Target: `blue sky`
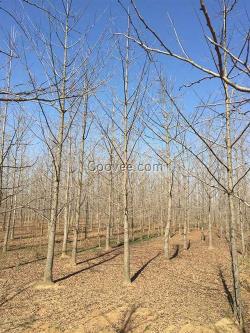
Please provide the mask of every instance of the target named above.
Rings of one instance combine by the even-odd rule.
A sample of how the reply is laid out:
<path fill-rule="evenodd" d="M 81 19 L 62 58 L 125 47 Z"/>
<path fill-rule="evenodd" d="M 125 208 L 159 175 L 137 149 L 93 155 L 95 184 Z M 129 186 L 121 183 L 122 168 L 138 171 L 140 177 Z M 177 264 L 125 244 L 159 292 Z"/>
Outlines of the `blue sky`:
<path fill-rule="evenodd" d="M 168 16 L 169 14 L 173 21 L 182 42 L 189 55 L 201 63 L 206 64 L 210 61 L 208 51 L 202 35 L 202 30 L 198 18 L 199 17 L 205 26 L 203 18 L 199 9 L 199 0 L 137 0 L 136 4 L 147 21 L 159 34 L 166 41 L 176 50 L 180 52 Z M 106 28 L 113 32 L 117 31 L 123 32 L 126 28 L 126 16 L 117 0 L 74 0 L 73 2 L 76 12 L 80 12 L 84 13 L 78 28 L 84 30 L 86 26 L 96 18 L 97 22 L 91 36 L 93 40 Z M 160 57 L 168 76 L 179 86 L 186 82 L 199 77 L 200 73 L 189 66 L 172 59 Z M 239 33 L 234 28 L 236 24 L 241 27 L 241 32 L 249 28 L 249 22 L 245 14 L 246 11 L 250 12 L 250 2 L 247 0 L 239 0 L 232 19 L 233 44 L 239 42 Z M 1 0 L 1 6 L 19 14 L 24 11 L 29 15 L 32 21 L 40 22 L 45 30 L 46 29 L 43 15 L 41 15 L 37 9 L 25 4 L 20 0 Z M 7 15 L 1 11 L 0 16 L 1 16 L 0 25 L 2 31 L 0 44 L 1 48 L 6 49 L 6 35 L 11 27 L 15 26 L 15 22 Z M 207 0 L 206 3 L 216 26 L 219 28 L 218 23 L 219 0 Z M 50 2 L 56 7 L 60 9 L 61 5 L 61 0 L 54 0 Z M 125 6 L 129 5 L 129 0 L 123 0 Z M 42 1 L 36 0 L 31 0 L 35 3 L 39 3 Z"/>
<path fill-rule="evenodd" d="M 205 26 L 203 17 L 199 9 L 199 0 L 139 0 L 135 3 L 147 21 L 176 52 L 180 53 L 168 15 L 173 21 L 180 38 L 187 53 L 197 61 L 211 68 L 211 62 L 198 17 Z M 116 0 L 74 0 L 73 4 L 76 12 L 84 14 L 77 27 L 78 32 L 84 31 L 89 24 L 96 20 L 96 24 L 90 35 L 90 44 L 95 42 L 105 28 L 110 34 L 105 46 L 110 47 L 113 32 L 125 32 L 127 19 L 123 10 Z M 190 65 L 184 64 L 173 59 L 161 56 L 156 58 L 166 77 L 172 81 L 175 86 L 176 93 L 180 96 L 181 103 L 187 114 L 191 114 L 195 106 L 200 103 L 198 95 L 206 100 L 211 93 L 215 100 L 220 99 L 220 84 L 215 80 L 207 81 L 191 89 L 183 89 L 179 92 L 179 87 L 203 76 L 198 70 L 194 70 Z M 249 22 L 246 13 L 250 14 L 250 2 L 246 0 L 240 0 L 231 19 L 230 31 L 232 35 L 231 48 L 238 48 L 241 34 L 249 28 Z M 20 15 L 28 15 L 31 21 L 41 25 L 42 30 L 48 31 L 48 27 L 43 15 L 37 9 L 25 4 L 20 0 L 2 0 L 0 6 Z M 112 59 L 106 62 L 106 66 L 102 73 L 103 77 L 111 76 L 110 83 L 118 94 L 122 94 L 121 83 L 121 68 L 116 58 L 117 54 L 114 50 Z M 1 35 L 0 48 L 7 50 L 6 37 L 11 28 L 16 26 L 14 20 L 0 10 L 0 23 Z M 220 27 L 218 12 L 219 6 L 219 0 L 207 0 L 206 3 L 216 28 Z M 42 68 L 38 65 L 34 52 L 27 52 L 28 60 L 38 78 L 43 78 Z M 25 83 L 27 79 L 26 73 L 20 65 L 15 66 L 15 83 Z M 134 48 L 136 61 L 133 65 L 134 69 L 139 69 L 144 59 L 144 52 L 138 48 Z M 23 33 L 17 33 L 18 42 L 28 47 L 28 41 L 20 38 Z M 61 0 L 50 1 L 58 10 L 58 18 L 60 12 Z M 132 84 L 138 78 L 138 74 L 132 69 L 131 74 Z M 153 39 L 146 35 L 142 28 L 141 33 L 150 43 L 154 43 Z M 105 92 L 100 95 L 105 99 L 110 98 L 109 93 Z M 2 65 L 6 60 L 2 54 L 0 58 Z M 129 0 L 122 1 L 127 8 Z M 2 67 L 2 76 L 6 68 Z M 40 3 L 40 1 L 31 0 L 35 3 Z"/>

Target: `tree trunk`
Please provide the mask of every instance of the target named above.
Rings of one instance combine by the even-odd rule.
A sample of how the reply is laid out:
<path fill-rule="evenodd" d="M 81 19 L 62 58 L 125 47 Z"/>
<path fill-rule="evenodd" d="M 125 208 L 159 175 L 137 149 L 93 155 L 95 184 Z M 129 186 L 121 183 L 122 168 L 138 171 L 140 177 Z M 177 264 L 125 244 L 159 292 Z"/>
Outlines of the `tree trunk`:
<path fill-rule="evenodd" d="M 53 182 L 52 195 L 52 200 L 51 213 L 50 220 L 48 223 L 48 242 L 47 257 L 45 266 L 43 282 L 50 284 L 53 282 L 53 271 L 52 273 L 53 268 L 54 254 L 55 244 L 56 226 L 57 218 L 58 206 L 59 190 L 60 180 L 59 175 L 55 175 L 54 178 Z M 61 154 L 60 152 L 58 156 L 60 158 Z"/>
<path fill-rule="evenodd" d="M 76 210 L 75 222 L 73 238 L 72 257 L 73 262 L 76 264 L 77 251 L 78 239 L 79 228 L 82 200 L 83 178 L 84 164 L 85 146 L 86 134 L 87 119 L 88 111 L 88 99 L 89 97 L 87 93 L 84 97 L 84 111 L 82 117 L 82 123 L 81 142 L 79 156 L 79 160 L 78 181 L 77 197 Z M 87 221 L 85 221 L 85 228 L 87 228 Z M 86 229 L 85 232 L 86 234 Z"/>
<path fill-rule="evenodd" d="M 212 233 L 212 226 L 211 211 L 211 197 L 209 194 L 208 203 L 208 224 L 209 234 L 208 232 L 209 236 L 209 249 L 213 249 Z"/>
<path fill-rule="evenodd" d="M 239 217 L 240 223 L 241 239 L 242 253 L 243 257 L 246 253 L 246 249 L 245 234 L 245 228 L 243 216 L 240 200 L 239 203 Z"/>
<path fill-rule="evenodd" d="M 64 225 L 63 236 L 62 253 L 61 257 L 66 257 L 67 255 L 67 242 L 68 238 L 69 220 L 69 199 L 70 181 L 70 173 L 71 169 L 70 160 L 71 152 L 71 148 L 70 146 L 69 152 L 67 174 L 66 186 L 65 195 L 65 203 L 66 205 L 64 213 Z"/>
<path fill-rule="evenodd" d="M 231 111 L 230 109 L 231 105 L 229 95 L 228 86 L 224 83 L 225 94 L 226 116 L 226 136 L 227 158 L 227 182 L 228 196 L 229 218 L 229 224 L 230 244 L 231 262 L 233 282 L 233 299 L 234 313 L 240 324 L 243 333 L 244 330 L 244 326 L 242 310 L 240 282 L 239 271 L 238 259 L 237 248 L 237 228 L 234 208 L 233 197 L 233 168 L 232 155 L 231 132 Z"/>
<path fill-rule="evenodd" d="M 168 204 L 167 220 L 165 229 L 164 240 L 164 254 L 167 259 L 169 259 L 169 248 L 170 230 L 172 209 L 172 195 L 171 191 L 169 191 Z M 171 184 L 170 186 L 172 186 Z"/>

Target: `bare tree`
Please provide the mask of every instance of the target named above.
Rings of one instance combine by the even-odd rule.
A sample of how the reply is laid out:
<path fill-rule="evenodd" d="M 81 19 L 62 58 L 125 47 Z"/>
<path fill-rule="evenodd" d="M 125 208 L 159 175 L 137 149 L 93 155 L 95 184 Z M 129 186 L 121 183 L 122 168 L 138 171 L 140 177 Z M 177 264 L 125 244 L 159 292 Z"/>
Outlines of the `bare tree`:
<path fill-rule="evenodd" d="M 235 144 L 246 131 L 249 127 L 249 122 L 245 127 L 237 136 L 233 141 L 231 130 L 232 102 L 230 95 L 230 88 L 242 92 L 250 92 L 249 86 L 243 86 L 235 82 L 230 78 L 230 74 L 236 70 L 243 75 L 249 76 L 249 65 L 247 64 L 249 48 L 248 50 L 249 31 L 246 35 L 241 50 L 247 50 L 246 60 L 241 60 L 228 49 L 228 19 L 237 3 L 236 0 L 230 4 L 223 1 L 222 10 L 222 28 L 220 34 L 217 34 L 204 1 L 200 0 L 201 12 L 202 12 L 211 37 L 205 37 L 211 45 L 210 49 L 212 61 L 216 65 L 217 72 L 211 70 L 198 63 L 188 56 L 178 38 L 177 39 L 184 55 L 176 54 L 150 26 L 142 16 L 136 6 L 133 0 L 131 2 L 137 17 L 150 34 L 160 43 L 161 48 L 150 47 L 147 43 L 142 40 L 134 23 L 133 26 L 137 37 L 132 37 L 130 33 L 123 34 L 128 40 L 132 40 L 144 49 L 148 55 L 151 53 L 156 53 L 176 58 L 180 61 L 188 63 L 210 77 L 220 79 L 224 94 L 225 112 L 225 120 L 226 164 L 222 161 L 212 145 L 196 130 L 195 126 L 191 126 L 193 131 L 211 152 L 221 165 L 226 169 L 227 181 L 226 185 L 221 184 L 216 176 L 202 160 L 196 155 L 219 186 L 227 193 L 228 199 L 230 230 L 230 239 L 234 296 L 234 312 L 236 317 L 240 323 L 242 331 L 244 331 L 244 327 L 240 291 L 239 272 L 236 242 L 236 222 L 234 206 L 234 199 L 235 194 L 234 190 L 239 181 L 234 184 L 233 175 L 233 154 L 232 150 Z M 177 111 L 189 126 L 191 125 L 187 118 L 172 99 L 174 105 Z M 243 180 L 249 169 L 241 176 L 240 180 Z M 127 13 L 131 20 L 132 20 L 131 14 Z M 190 147 L 186 147 L 190 151 Z M 244 99 L 243 103 L 247 102 Z"/>

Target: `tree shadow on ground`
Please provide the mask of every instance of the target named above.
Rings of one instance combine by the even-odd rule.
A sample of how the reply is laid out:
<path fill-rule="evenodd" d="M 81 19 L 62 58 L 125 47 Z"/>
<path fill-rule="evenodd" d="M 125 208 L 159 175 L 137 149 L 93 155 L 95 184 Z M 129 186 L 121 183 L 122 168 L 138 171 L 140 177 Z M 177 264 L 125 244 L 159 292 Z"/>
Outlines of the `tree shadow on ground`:
<path fill-rule="evenodd" d="M 129 325 L 130 327 L 131 318 L 134 313 L 135 313 L 136 309 L 136 307 L 132 307 L 128 312 L 125 317 L 123 322 L 122 327 L 119 328 L 118 332 L 121 333 L 125 333 L 130 329 Z"/>
<path fill-rule="evenodd" d="M 181 246 L 177 245 L 175 246 L 175 250 L 172 256 L 171 255 L 169 259 L 171 260 L 178 256 L 180 247 Z"/>
<path fill-rule="evenodd" d="M 30 249 L 36 249 L 40 247 L 45 247 L 46 249 L 47 243 L 45 239 L 43 242 L 36 241 L 38 242 L 36 243 L 21 245 L 9 245 L 8 250 L 9 251 L 27 250 Z M 55 240 L 55 243 L 58 244 L 62 243 L 62 240 Z"/>
<path fill-rule="evenodd" d="M 94 257 L 89 258 L 79 262 L 77 262 L 77 265 L 85 263 L 95 259 L 97 259 L 105 256 L 118 250 L 118 248 L 114 248 L 116 249 L 113 249 L 109 251 L 106 252 Z"/>
<path fill-rule="evenodd" d="M 120 320 L 116 319 L 115 322 L 113 321 L 108 317 L 108 313 L 104 314 L 103 315 L 103 316 L 106 320 L 108 323 L 110 328 L 111 328 L 117 333 L 127 333 L 137 331 L 144 332 L 148 331 L 148 324 L 152 323 L 152 318 L 140 318 L 140 309 L 141 305 L 137 304 L 132 304 L 124 313 L 121 319 Z"/>
<path fill-rule="evenodd" d="M 133 276 L 132 275 L 131 282 L 134 282 L 137 278 L 144 270 L 150 263 L 160 255 L 160 251 L 159 253 L 147 261 Z"/>
<path fill-rule="evenodd" d="M 233 302 L 233 298 L 232 294 L 229 289 L 226 282 L 225 277 L 224 277 L 222 269 L 219 266 L 219 272 L 218 274 L 223 286 L 225 294 L 226 294 L 227 299 L 232 311 L 234 310 Z"/>
<path fill-rule="evenodd" d="M 62 281 L 79 274 L 87 270 L 89 270 L 106 262 L 110 261 L 120 255 L 121 254 L 120 252 L 116 254 L 111 257 L 108 258 L 92 265 L 71 273 L 67 275 L 60 278 L 54 280 L 55 283 L 58 282 Z"/>
<path fill-rule="evenodd" d="M 37 258 L 29 261 L 21 262 L 17 263 L 17 264 L 1 268 L 0 271 L 10 269 L 17 268 L 17 267 L 26 265 L 40 261 L 44 260 L 47 258 L 45 257 L 40 257 L 42 258 Z"/>
<path fill-rule="evenodd" d="M 116 329 L 116 332 L 121 333 L 125 333 L 131 331 L 132 326 L 131 328 L 132 318 L 133 314 L 135 313 L 139 306 L 133 305 L 125 314 L 123 318 L 122 323 L 120 327 L 113 327 L 116 325 L 112 325 L 112 327 Z"/>
<path fill-rule="evenodd" d="M 23 286 L 22 288 L 20 287 L 16 290 L 12 292 L 7 295 L 7 294 L 2 296 L 0 300 L 0 306 L 2 306 L 13 299 L 20 294 L 25 291 L 33 285 L 33 282 L 29 283 Z"/>

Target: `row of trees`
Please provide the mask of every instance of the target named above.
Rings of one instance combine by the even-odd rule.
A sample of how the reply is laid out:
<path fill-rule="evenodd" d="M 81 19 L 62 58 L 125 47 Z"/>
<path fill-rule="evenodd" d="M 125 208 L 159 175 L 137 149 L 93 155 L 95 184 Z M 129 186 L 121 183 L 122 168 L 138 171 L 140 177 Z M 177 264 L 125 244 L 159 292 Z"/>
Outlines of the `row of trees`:
<path fill-rule="evenodd" d="M 20 14 L 7 7 L 0 7 L 2 15 L 10 20 L 15 29 L 8 33 L 8 49 L 0 49 L 4 65 L 1 69 L 0 111 L 1 115 L 0 198 L 3 253 L 26 235 L 41 241 L 35 243 L 41 246 L 47 235 L 47 253 L 43 282 L 53 284 L 53 262 L 56 249 L 64 258 L 70 256 L 75 264 L 82 239 L 96 239 L 107 251 L 113 243 L 124 244 L 124 281 L 130 284 L 130 240 L 162 234 L 164 240 L 163 249 L 167 260 L 172 254 L 170 243 L 172 233 L 178 232 L 183 235 L 183 249 L 188 250 L 188 233 L 192 228 L 208 229 L 209 249 L 213 249 L 213 229 L 222 237 L 226 237 L 229 243 L 232 263 L 234 313 L 244 331 L 237 249 L 245 256 L 249 234 L 248 210 L 249 204 L 248 179 L 248 132 L 249 128 L 247 104 L 249 100 L 249 31 L 240 31 L 242 45 L 237 41 L 238 50 L 231 46 L 230 26 L 233 11 L 237 9 L 238 1 L 222 1 L 220 27 L 216 28 L 204 1 L 200 1 L 201 14 L 205 23 L 204 36 L 208 47 L 209 65 L 204 65 L 187 54 L 171 18 L 170 20 L 180 52 L 176 51 L 151 27 L 132 0 L 129 11 L 123 1 L 118 4 L 127 20 L 125 33 L 115 30 L 110 39 L 109 29 L 99 29 L 98 20 L 84 25 L 82 16 L 72 0 L 62 0 L 58 7 L 51 4 L 23 0 L 24 11 Z M 197 95 L 198 104 L 193 111 L 185 108 L 185 99 L 167 77 L 166 71 L 158 65 L 159 56 L 173 58 L 181 63 L 186 63 L 203 74 L 197 81 L 184 85 L 187 92 L 197 84 L 205 85 L 207 80 L 215 82 L 211 96 Z M 47 21 L 42 26 L 35 20 L 28 26 L 32 12 Z M 57 237 L 60 242 L 60 250 L 55 248 Z"/>

